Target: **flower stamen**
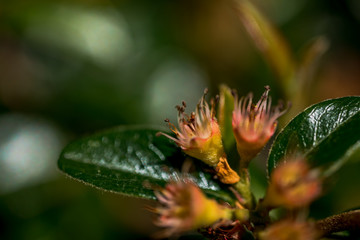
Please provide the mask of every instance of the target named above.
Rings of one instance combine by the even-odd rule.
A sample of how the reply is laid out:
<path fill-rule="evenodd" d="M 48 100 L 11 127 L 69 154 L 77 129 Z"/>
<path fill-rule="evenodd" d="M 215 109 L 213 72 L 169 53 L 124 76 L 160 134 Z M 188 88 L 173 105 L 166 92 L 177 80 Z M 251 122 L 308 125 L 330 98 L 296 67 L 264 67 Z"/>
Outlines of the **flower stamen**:
<path fill-rule="evenodd" d="M 177 137 L 173 137 L 165 133 L 160 133 L 158 134 L 163 135 L 174 141 L 185 153 L 202 161 L 208 165 L 214 168 L 220 181 L 226 184 L 232 184 L 239 181 L 239 176 L 230 167 L 227 162 L 222 142 L 221 134 L 219 125 L 215 116 L 215 100 L 211 98 L 210 107 L 205 98 L 209 90 L 205 89 L 203 95 L 199 101 L 195 110 L 189 115 L 185 113 L 186 107 L 186 102 L 182 100 L 182 104 L 176 106 L 178 113 L 177 121 L 179 127 L 177 128 L 167 119 L 164 121 L 168 123 L 170 129 Z"/>
<path fill-rule="evenodd" d="M 249 161 L 257 155 L 274 133 L 277 125 L 276 119 L 285 113 L 287 109 L 283 110 L 283 104 L 281 103 L 274 107 L 271 107 L 272 101 L 271 97 L 269 95 L 270 87 L 265 85 L 265 91 L 257 103 L 253 103 L 253 95 L 251 92 L 246 96 L 239 99 L 236 90 L 232 92 L 235 98 L 235 99 L 232 123 L 233 129 L 237 143 L 237 148 L 241 158 L 241 167 L 247 167 Z"/>

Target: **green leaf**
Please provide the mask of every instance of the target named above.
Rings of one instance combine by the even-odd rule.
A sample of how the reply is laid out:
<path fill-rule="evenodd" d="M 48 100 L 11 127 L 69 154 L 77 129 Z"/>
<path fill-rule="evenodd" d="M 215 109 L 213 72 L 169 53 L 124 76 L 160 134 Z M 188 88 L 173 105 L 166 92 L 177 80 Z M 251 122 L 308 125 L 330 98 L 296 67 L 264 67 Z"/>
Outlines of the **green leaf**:
<path fill-rule="evenodd" d="M 59 168 L 69 176 L 86 184 L 105 190 L 131 196 L 150 199 L 155 199 L 153 191 L 148 185 L 154 186 L 164 186 L 169 180 L 178 178 L 179 169 L 186 157 L 182 153 L 178 147 L 164 136 L 156 137 L 155 135 L 160 129 L 136 127 L 132 127 L 120 127 L 77 140 L 67 145 L 61 154 L 58 164 Z M 232 203 L 232 194 L 228 191 L 222 190 L 221 185 L 213 179 L 211 174 L 204 172 L 198 168 L 193 174 L 189 174 L 189 177 L 193 179 L 204 192 L 210 196 L 228 202 Z M 202 163 L 196 161 L 197 168 Z"/>
<path fill-rule="evenodd" d="M 229 87 L 223 84 L 221 85 L 220 86 L 220 90 L 218 116 L 219 125 L 221 130 L 223 142 L 225 148 L 228 152 L 231 149 L 235 142 L 235 138 L 233 133 L 232 124 L 232 114 L 234 107 L 234 98 Z"/>
<path fill-rule="evenodd" d="M 245 232 L 244 230 L 241 236 L 241 239 L 244 240 L 255 240 L 255 237 L 253 233 L 249 230 L 248 229 L 244 224 L 244 228 Z"/>
<path fill-rule="evenodd" d="M 346 97 L 342 98 L 328 100 L 314 105 L 308 108 L 293 119 L 280 133 L 274 141 L 269 157 L 268 164 L 268 173 L 269 175 L 276 166 L 287 157 L 298 154 L 303 154 L 313 166 L 322 166 L 325 170 L 324 174 L 327 176 L 336 171 L 360 146 L 360 97 Z"/>

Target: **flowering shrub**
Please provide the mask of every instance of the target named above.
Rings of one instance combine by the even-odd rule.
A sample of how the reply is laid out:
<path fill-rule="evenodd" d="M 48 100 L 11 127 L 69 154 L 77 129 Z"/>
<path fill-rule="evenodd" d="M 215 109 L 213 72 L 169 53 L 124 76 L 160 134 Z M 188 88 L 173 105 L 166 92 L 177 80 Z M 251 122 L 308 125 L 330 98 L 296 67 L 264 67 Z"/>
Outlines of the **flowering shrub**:
<path fill-rule="evenodd" d="M 156 200 L 159 206 L 149 209 L 156 214 L 155 224 L 163 228 L 157 237 L 168 237 L 195 230 L 211 239 L 260 239 L 265 240 L 280 239 L 335 239 L 339 237 L 336 233 L 341 232 L 343 238 L 352 239 L 359 237 L 360 221 L 360 210 L 352 210 L 322 219 L 312 219 L 309 213 L 311 204 L 318 198 L 326 194 L 325 185 L 334 173 L 342 167 L 359 147 L 360 139 L 360 97 L 346 97 L 324 101 L 304 109 L 302 76 L 308 76 L 304 67 L 291 58 L 282 38 L 249 1 L 234 0 L 235 8 L 240 18 L 259 50 L 278 75 L 282 89 L 292 102 L 297 114 L 275 137 L 267 159 L 268 186 L 261 199 L 255 199 L 251 186 L 251 176 L 249 169 L 251 162 L 275 135 L 279 117 L 290 119 L 296 114 L 279 104 L 273 107 L 269 93 L 270 89 L 267 85 L 259 101 L 254 101 L 251 93 L 244 97 L 239 97 L 236 92 L 223 85 L 220 89 L 219 98 L 210 100 L 210 106 L 206 100 L 207 89 L 201 98 L 194 112 L 186 113 L 186 102 L 177 107 L 178 113 L 177 126 L 166 120 L 171 132 L 167 132 L 160 128 L 133 126 L 124 126 L 99 133 L 70 143 L 63 151 L 58 162 L 59 168 L 69 176 L 98 188 L 130 196 Z M 236 143 L 238 162 L 230 164 L 229 152 Z M 272 215 L 274 209 L 281 209 L 284 214 Z M 309 56 L 322 51 L 310 48 Z M 195 169 L 190 171 L 188 165 L 190 161 Z M 182 164 L 189 170 L 180 170 Z"/>
<path fill-rule="evenodd" d="M 165 228 L 163 236 L 168 236 L 203 227 L 207 227 L 215 231 L 220 230 L 229 233 L 223 234 L 215 234 L 215 238 L 234 239 L 241 239 L 245 230 L 252 232 L 254 238 L 267 239 L 289 239 L 293 237 L 297 239 L 315 239 L 320 235 L 314 224 L 306 220 L 306 216 L 288 217 L 280 222 L 272 224 L 269 217 L 269 211 L 274 208 L 284 207 L 290 210 L 297 209 L 306 209 L 321 193 L 321 179 L 316 169 L 311 169 L 305 157 L 290 158 L 279 165 L 271 174 L 269 187 L 264 199 L 253 205 L 254 198 L 250 191 L 248 168 L 249 163 L 262 149 L 275 132 L 278 117 L 286 111 L 280 111 L 279 106 L 272 108 L 269 93 L 270 89 L 267 85 L 265 91 L 258 103 L 253 103 L 252 93 L 239 100 L 236 93 L 234 99 L 235 103 L 232 118 L 232 125 L 236 141 L 240 162 L 239 175 L 228 165 L 221 140 L 221 133 L 214 111 L 214 99 L 211 111 L 203 95 L 195 111 L 189 115 L 184 113 L 186 105 L 183 101 L 183 107 L 177 106 L 179 113 L 178 122 L 180 131 L 170 122 L 169 126 L 176 137 L 160 132 L 157 136 L 163 135 L 173 141 L 187 154 L 203 162 L 211 167 L 216 165 L 214 174 L 223 183 L 234 189 L 236 200 L 234 205 L 225 205 L 221 207 L 212 200 L 206 198 L 195 184 L 185 178 L 168 184 L 160 193 L 155 194 L 162 207 L 157 208 L 154 212 L 160 215 L 156 224 Z M 259 227 L 252 215 L 261 216 L 269 227 L 263 229 L 263 221 Z"/>
<path fill-rule="evenodd" d="M 215 115 L 215 101 L 211 100 L 211 109 L 203 95 L 194 113 L 185 114 L 185 102 L 182 107 L 178 107 L 178 129 L 167 120 L 172 134 L 155 129 L 138 127 L 117 128 L 73 142 L 64 149 L 59 161 L 59 167 L 70 176 L 103 189 L 118 192 L 126 195 L 158 200 L 158 206 L 150 209 L 157 215 L 155 225 L 165 228 L 155 236 L 168 237 L 195 230 L 212 239 L 256 239 L 319 239 L 340 231 L 359 229 L 360 210 L 354 210 L 317 221 L 308 216 L 309 207 L 314 200 L 326 193 L 323 186 L 327 179 L 347 161 L 344 156 L 355 149 L 359 141 L 359 135 L 342 134 L 343 129 L 359 130 L 360 122 L 360 97 L 349 97 L 330 100 L 311 106 L 292 120 L 280 133 L 274 141 L 268 160 L 269 185 L 263 198 L 256 200 L 251 190 L 251 182 L 249 170 L 250 154 L 255 157 L 275 132 L 276 118 L 284 113 L 278 109 L 272 110 L 268 95 L 268 87 L 258 103 L 254 104 L 249 96 L 239 103 L 235 93 L 235 106 L 232 115 L 222 117 L 228 119 L 220 124 Z M 225 122 L 232 122 L 239 158 L 237 170 L 228 163 L 222 141 L 224 137 L 220 129 L 224 129 Z M 183 172 L 175 166 L 187 162 L 185 159 L 192 159 L 196 170 Z M 286 212 L 275 219 L 270 216 L 271 210 L 279 208 Z M 327 119 L 325 129 L 313 121 L 318 117 Z M 223 91 L 231 92 L 227 87 Z M 243 143 L 247 147 L 238 147 Z"/>

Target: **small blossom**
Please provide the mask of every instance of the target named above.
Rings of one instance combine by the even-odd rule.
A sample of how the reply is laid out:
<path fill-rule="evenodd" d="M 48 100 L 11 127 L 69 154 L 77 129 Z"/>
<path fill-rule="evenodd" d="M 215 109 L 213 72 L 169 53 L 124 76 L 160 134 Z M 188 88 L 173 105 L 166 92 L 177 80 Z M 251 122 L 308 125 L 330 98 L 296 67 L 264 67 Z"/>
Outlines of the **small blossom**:
<path fill-rule="evenodd" d="M 206 88 L 203 96 L 200 100 L 195 111 L 189 115 L 185 113 L 186 105 L 184 101 L 181 106 L 176 107 L 178 111 L 178 122 L 179 130 L 168 120 L 164 120 L 169 123 L 169 127 L 176 136 L 176 138 L 164 133 L 158 133 L 167 137 L 172 140 L 187 154 L 202 161 L 208 165 L 213 167 L 219 180 L 223 183 L 228 184 L 233 184 L 239 181 L 240 178 L 236 172 L 232 170 L 227 161 L 222 142 L 221 132 L 217 121 L 215 117 L 214 104 L 213 99 L 211 102 L 211 109 L 205 98 L 207 92 Z"/>
<path fill-rule="evenodd" d="M 271 225 L 259 234 L 261 240 L 314 240 L 319 238 L 319 234 L 317 233 L 316 229 L 313 224 L 307 222 L 303 222 L 286 219 Z"/>
<path fill-rule="evenodd" d="M 233 210 L 219 204 L 214 200 L 208 199 L 196 185 L 188 180 L 170 182 L 165 188 L 158 192 L 154 192 L 161 205 L 160 207 L 154 209 L 154 211 L 160 215 L 155 221 L 155 225 L 166 228 L 164 231 L 159 233 L 159 237 L 168 237 L 172 235 L 212 225 L 222 220 L 224 221 L 231 219 Z"/>
<path fill-rule="evenodd" d="M 255 157 L 265 145 L 274 133 L 277 125 L 277 119 L 287 110 L 281 111 L 282 105 L 280 104 L 275 107 L 271 107 L 271 99 L 268 95 L 270 88 L 266 85 L 266 89 L 259 101 L 255 105 L 253 102 L 253 97 L 251 92 L 246 97 L 242 97 L 239 101 L 237 96 L 235 93 L 235 101 L 232 121 L 232 125 L 237 144 L 237 148 L 241 158 L 241 165 L 246 168 L 249 162 L 249 161 Z"/>
<path fill-rule="evenodd" d="M 224 154 L 223 146 L 221 136 L 221 134 L 218 123 L 215 117 L 214 108 L 214 104 L 213 100 L 211 109 L 205 99 L 208 90 L 206 89 L 203 96 L 200 100 L 198 104 L 195 112 L 193 112 L 189 115 L 185 113 L 186 104 L 183 101 L 182 106 L 177 106 L 178 114 L 178 123 L 179 129 L 169 122 L 169 120 L 165 120 L 169 125 L 170 129 L 176 134 L 176 138 L 164 133 L 159 133 L 174 141 L 185 153 L 202 161 L 208 165 L 212 166 L 216 166 L 221 158 Z"/>
<path fill-rule="evenodd" d="M 274 170 L 271 176 L 270 183 L 266 196 L 264 200 L 264 204 L 270 207 L 274 207 L 282 205 L 288 208 L 295 208 L 307 206 L 321 194 L 321 182 L 318 176 L 318 172 L 315 170 L 311 170 L 304 158 L 300 158 L 282 164 Z"/>

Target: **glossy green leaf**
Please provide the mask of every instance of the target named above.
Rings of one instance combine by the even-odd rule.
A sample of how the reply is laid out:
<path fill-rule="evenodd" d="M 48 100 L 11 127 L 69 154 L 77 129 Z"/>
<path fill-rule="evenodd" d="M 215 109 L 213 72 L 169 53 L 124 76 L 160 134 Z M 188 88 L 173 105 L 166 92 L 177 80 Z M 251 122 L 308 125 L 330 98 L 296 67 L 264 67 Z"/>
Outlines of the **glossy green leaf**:
<path fill-rule="evenodd" d="M 233 145 L 234 145 L 235 141 L 235 139 L 232 128 L 232 114 L 234 107 L 234 98 L 229 87 L 223 84 L 221 85 L 220 86 L 220 90 L 218 116 L 218 120 L 222 135 L 224 146 L 226 150 L 230 150 Z"/>
<path fill-rule="evenodd" d="M 329 175 L 335 171 L 347 160 L 349 156 L 359 148 L 360 136 L 360 97 L 346 97 L 342 98 L 328 100 L 314 105 L 308 108 L 293 119 L 280 133 L 274 141 L 269 157 L 268 164 L 269 175 L 272 171 L 284 158 L 299 154 L 304 155 L 313 166 L 322 166 L 324 170 L 324 175 Z"/>
<path fill-rule="evenodd" d="M 86 184 L 105 190 L 131 196 L 152 199 L 156 199 L 150 186 L 164 186 L 170 179 L 176 179 L 179 175 L 179 169 L 182 165 L 186 157 L 175 144 L 163 136 L 155 136 L 159 130 L 152 128 L 130 127 L 121 127 L 110 130 L 77 140 L 67 145 L 61 154 L 58 164 L 59 168 L 69 176 Z M 220 183 L 212 179 L 212 175 L 197 168 L 194 174 L 188 174 L 206 194 L 215 198 L 229 202 L 233 202 L 231 193 L 221 189 Z M 202 164 L 196 161 L 197 165 Z"/>

